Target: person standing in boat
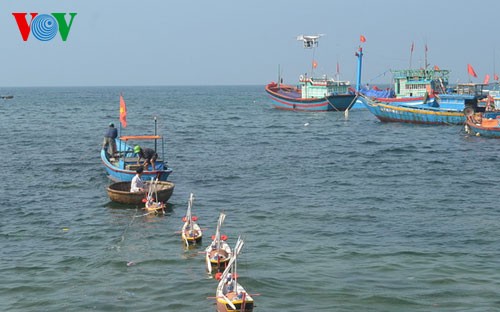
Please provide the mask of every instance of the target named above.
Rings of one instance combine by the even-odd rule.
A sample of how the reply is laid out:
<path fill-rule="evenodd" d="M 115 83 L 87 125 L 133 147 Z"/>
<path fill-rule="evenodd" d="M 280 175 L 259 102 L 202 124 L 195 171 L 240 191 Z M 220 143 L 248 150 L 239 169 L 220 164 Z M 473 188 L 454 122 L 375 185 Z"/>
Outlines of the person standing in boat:
<path fill-rule="evenodd" d="M 109 153 L 111 157 L 115 157 L 117 148 L 116 147 L 116 143 L 115 139 L 117 138 L 118 133 L 116 128 L 115 128 L 113 123 L 110 123 L 108 128 L 105 133 L 104 138 L 103 145 L 103 149 L 109 148 L 108 149 L 108 153 Z"/>
<path fill-rule="evenodd" d="M 141 164 L 140 163 L 141 158 L 145 160 L 143 164 L 143 167 L 147 169 L 149 164 L 150 166 L 151 164 L 153 172 L 155 169 L 155 162 L 158 156 L 154 149 L 148 148 L 142 148 L 138 145 L 137 144 L 134 148 L 134 154 L 135 152 L 138 156 L 137 164 Z"/>
<path fill-rule="evenodd" d="M 136 174 L 133 178 L 131 182 L 131 185 L 130 192 L 142 192 L 146 191 L 145 185 L 141 177 L 142 177 L 143 169 L 144 168 L 140 167 L 136 170 Z"/>

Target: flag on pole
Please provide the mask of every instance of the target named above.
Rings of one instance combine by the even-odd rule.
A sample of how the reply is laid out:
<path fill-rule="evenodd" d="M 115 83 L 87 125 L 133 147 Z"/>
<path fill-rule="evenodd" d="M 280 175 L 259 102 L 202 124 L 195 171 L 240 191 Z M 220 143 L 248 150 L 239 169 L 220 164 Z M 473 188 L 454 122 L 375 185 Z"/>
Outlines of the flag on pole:
<path fill-rule="evenodd" d="M 476 78 L 477 78 L 477 74 L 475 72 L 473 68 L 469 63 L 468 65 L 468 74 Z"/>
<path fill-rule="evenodd" d="M 340 72 L 339 62 L 337 62 L 336 71 L 337 69 L 336 73 L 339 74 Z"/>
<path fill-rule="evenodd" d="M 414 50 L 414 42 L 412 42 L 411 49 L 411 54 Z"/>
<path fill-rule="evenodd" d="M 436 65 L 434 65 L 434 70 L 440 70 L 440 68 Z"/>
<path fill-rule="evenodd" d="M 490 76 L 489 74 L 486 74 L 484 79 L 483 84 L 489 84 Z"/>
<path fill-rule="evenodd" d="M 313 67 L 314 69 L 317 68 L 317 64 L 318 65 L 316 61 L 314 59 L 313 61 Z"/>
<path fill-rule="evenodd" d="M 360 42 L 364 43 L 365 41 L 366 43 L 366 37 L 364 35 L 360 35 Z"/>
<path fill-rule="evenodd" d="M 494 74 L 494 80 L 498 80 L 497 81 L 499 80 L 499 76 L 496 74 Z"/>
<path fill-rule="evenodd" d="M 124 99 L 122 95 L 120 95 L 120 121 L 123 128 L 126 128 L 127 124 L 127 122 L 126 118 L 127 114 L 126 105 Z"/>

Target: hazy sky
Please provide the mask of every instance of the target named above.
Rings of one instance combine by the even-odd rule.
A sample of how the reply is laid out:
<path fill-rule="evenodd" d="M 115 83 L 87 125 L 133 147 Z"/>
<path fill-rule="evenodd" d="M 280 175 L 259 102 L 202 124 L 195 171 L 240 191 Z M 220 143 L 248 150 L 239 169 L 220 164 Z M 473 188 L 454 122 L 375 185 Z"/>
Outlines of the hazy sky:
<path fill-rule="evenodd" d="M 406 1 L 402 0 L 313 1 L 231 0 L 214 1 L 200 0 L 183 1 L 157 0 L 65 0 L 0 0 L 0 20 L 1 64 L 0 87 L 23 86 L 87 86 L 150 85 L 261 85 L 277 80 L 279 64 L 285 81 L 295 85 L 300 74 L 311 70 L 312 50 L 305 50 L 296 38 L 300 34 L 325 34 L 314 53 L 318 64 L 316 74 L 334 75 L 339 62 L 341 78 L 355 82 L 357 61 L 354 54 L 360 43 L 360 35 L 365 35 L 362 83 L 391 83 L 390 69 L 408 68 L 410 64 L 410 47 L 414 43 L 412 68 L 424 66 L 425 44 L 428 48 L 427 58 L 429 65 L 451 70 L 451 82 L 468 81 L 467 64 L 471 64 L 478 75 L 473 82 L 482 82 L 485 75 L 500 71 L 499 0 L 433 0 Z M 67 39 L 63 42 L 59 33 L 50 41 L 40 41 L 31 34 L 24 42 L 12 12 L 36 12 L 40 14 L 77 12 Z"/>

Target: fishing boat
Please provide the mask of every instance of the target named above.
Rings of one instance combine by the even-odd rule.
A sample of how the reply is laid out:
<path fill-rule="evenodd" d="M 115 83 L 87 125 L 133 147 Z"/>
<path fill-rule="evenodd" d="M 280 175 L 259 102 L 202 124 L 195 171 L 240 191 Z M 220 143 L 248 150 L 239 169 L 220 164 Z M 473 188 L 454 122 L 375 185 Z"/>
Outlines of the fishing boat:
<path fill-rule="evenodd" d="M 184 224 L 181 231 L 181 236 L 184 243 L 188 246 L 201 242 L 202 238 L 202 231 L 200 227 L 197 223 L 198 218 L 192 215 L 192 207 L 194 199 L 194 195 L 192 192 L 189 197 L 187 210 L 186 214 L 183 218 Z"/>
<path fill-rule="evenodd" d="M 116 152 L 113 156 L 108 152 L 104 144 L 101 150 L 101 159 L 109 178 L 113 181 L 118 182 L 130 182 L 135 175 L 138 168 L 143 166 L 139 164 L 139 152 L 148 145 L 154 150 L 158 157 L 153 163 L 154 167 L 150 164 L 144 167 L 142 178 L 145 180 L 156 179 L 160 181 L 167 181 L 168 177 L 173 170 L 167 166 L 167 162 L 164 160 L 165 152 L 165 147 L 163 137 L 157 134 L 157 118 L 154 116 L 154 135 L 134 135 L 120 136 L 115 138 L 116 148 Z M 125 100 L 120 94 L 120 132 L 122 127 L 126 128 L 127 124 L 126 117 L 127 113 Z M 157 144 L 161 142 L 161 152 Z"/>
<path fill-rule="evenodd" d="M 155 162 L 155 169 L 150 164 L 143 172 L 143 179 L 148 180 L 152 178 L 161 181 L 167 181 L 172 169 L 167 166 L 167 162 L 163 160 L 164 150 L 164 146 L 163 137 L 159 135 L 129 135 L 115 138 L 117 150 L 117 154 L 112 157 L 104 147 L 101 151 L 101 159 L 109 178 L 113 181 L 119 182 L 122 181 L 131 181 L 135 175 L 138 168 L 143 165 L 138 164 L 138 154 L 134 152 L 133 146 L 138 144 L 142 147 L 146 145 L 151 145 L 158 154 L 158 158 Z M 156 148 L 159 140 L 161 143 L 161 152 Z"/>
<path fill-rule="evenodd" d="M 281 75 L 279 72 L 278 82 L 271 82 L 265 86 L 265 90 L 271 99 L 274 108 L 283 110 L 304 111 L 316 112 L 325 111 L 344 111 L 354 104 L 356 96 L 355 92 L 351 87 L 349 81 L 339 81 L 325 75 L 318 77 L 314 77 L 314 70 L 318 64 L 313 59 L 313 66 L 311 70 L 311 75 L 308 77 L 307 73 L 299 76 L 299 86 L 293 86 L 282 83 Z M 296 39 L 303 42 L 304 48 L 313 49 L 318 46 L 318 40 L 323 35 L 300 35 Z"/>
<path fill-rule="evenodd" d="M 429 124 L 452 125 L 464 124 L 466 119 L 464 111 L 480 112 L 485 110 L 485 105 L 480 101 L 486 96 L 482 91 L 483 84 L 459 84 L 454 93 L 443 94 L 435 95 L 435 99 L 419 102 L 412 102 L 408 103 L 402 102 L 393 102 L 378 98 L 370 98 L 364 95 L 360 95 L 359 98 L 372 114 L 373 114 L 380 120 L 384 122 L 400 122 L 422 124 Z"/>
<path fill-rule="evenodd" d="M 232 253 L 231 249 L 227 241 L 227 235 L 221 235 L 221 228 L 226 216 L 225 214 L 221 212 L 217 223 L 216 232 L 214 236 L 212 236 L 212 241 L 210 245 L 205 249 L 207 271 L 211 274 L 214 267 L 218 272 L 225 268 L 231 257 Z"/>
<path fill-rule="evenodd" d="M 219 281 L 216 292 L 216 306 L 218 312 L 253 312 L 254 301 L 251 295 L 239 284 L 238 279 L 239 277 L 237 273 L 237 258 L 244 243 L 244 241 L 239 237 L 234 249 L 233 256 L 230 260 L 226 268 L 222 274 Z"/>
<path fill-rule="evenodd" d="M 495 111 L 493 112 L 489 112 L 470 114 L 467 118 L 465 128 L 466 132 L 472 135 L 494 138 L 500 138 L 500 111 Z"/>
<path fill-rule="evenodd" d="M 107 193 L 111 201 L 112 201 L 124 204 L 135 205 L 140 205 L 144 204 L 144 199 L 147 198 L 148 192 L 130 192 L 131 182 L 117 182 L 113 183 L 107 187 Z M 155 181 L 153 187 L 149 186 L 153 183 L 146 181 L 145 183 L 148 190 L 154 190 L 155 201 L 165 203 L 168 201 L 172 194 L 175 186 L 174 183 L 166 181 Z"/>
<path fill-rule="evenodd" d="M 0 95 L 0 99 L 12 99 L 15 97 L 12 95 Z"/>

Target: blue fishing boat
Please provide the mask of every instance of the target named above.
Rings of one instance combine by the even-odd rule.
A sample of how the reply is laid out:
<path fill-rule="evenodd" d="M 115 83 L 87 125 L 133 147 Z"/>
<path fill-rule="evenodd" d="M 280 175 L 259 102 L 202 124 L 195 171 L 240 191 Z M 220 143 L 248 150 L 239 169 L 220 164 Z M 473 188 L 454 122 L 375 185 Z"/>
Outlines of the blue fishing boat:
<path fill-rule="evenodd" d="M 356 96 L 355 92 L 351 87 L 350 82 L 332 78 L 325 75 L 318 77 L 314 77 L 314 70 L 318 64 L 313 58 L 311 73 L 308 78 L 307 73 L 299 76 L 299 82 L 298 86 L 283 84 L 279 73 L 278 82 L 271 82 L 265 86 L 265 90 L 271 99 L 274 108 L 283 110 L 304 111 L 316 112 L 327 111 L 344 111 L 349 108 L 354 104 Z M 318 39 L 323 35 L 310 35 L 308 36 L 302 35 L 297 37 L 297 40 L 302 41 L 305 49 L 314 49 L 318 44 Z"/>
<path fill-rule="evenodd" d="M 481 101 L 486 96 L 482 90 L 483 84 L 459 84 L 454 93 L 437 95 L 433 98 L 425 101 L 412 103 L 384 101 L 383 99 L 371 98 L 361 95 L 359 98 L 372 114 L 373 114 L 380 120 L 384 122 L 400 122 L 422 124 L 436 124 L 449 125 L 464 124 L 466 119 L 465 112 L 480 112 L 486 110 Z"/>
<path fill-rule="evenodd" d="M 165 152 L 163 138 L 157 134 L 157 120 L 155 116 L 154 135 L 132 135 L 116 137 L 115 139 L 116 151 L 107 151 L 106 140 L 100 153 L 101 159 L 109 178 L 116 182 L 130 182 L 135 175 L 138 168 L 143 167 L 143 172 L 142 179 L 146 181 L 155 180 L 162 181 L 166 181 L 173 169 L 167 167 L 167 163 L 164 159 Z M 150 144 L 151 154 L 156 154 L 147 165 L 139 164 L 139 151 L 143 157 L 143 153 L 145 146 Z M 126 118 L 127 114 L 126 104 L 122 95 L 120 95 L 120 126 L 127 127 L 127 122 Z M 161 143 L 161 154 L 157 147 L 159 142 Z"/>
<path fill-rule="evenodd" d="M 500 112 L 495 110 L 494 112 L 490 112 L 471 114 L 467 117 L 465 129 L 466 132 L 472 135 L 494 138 L 500 138 Z"/>
<path fill-rule="evenodd" d="M 168 167 L 166 162 L 163 157 L 164 153 L 164 147 L 163 138 L 158 135 L 134 135 L 132 136 L 122 136 L 115 139 L 117 150 L 115 157 L 111 157 L 111 156 L 104 147 L 101 151 L 101 159 L 109 178 L 116 182 L 131 181 L 135 174 L 137 169 L 143 165 L 138 163 L 138 154 L 134 152 L 132 142 L 141 146 L 146 146 L 148 143 L 153 146 L 154 145 L 159 157 L 155 162 L 155 166 L 153 169 L 151 164 L 143 171 L 142 180 L 147 181 L 152 179 L 157 179 L 160 181 L 167 181 L 168 177 L 172 171 L 172 169 Z M 156 147 L 159 140 L 161 142 L 162 152 L 160 153 Z"/>

